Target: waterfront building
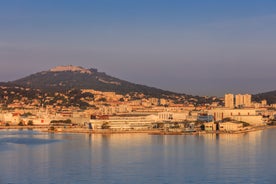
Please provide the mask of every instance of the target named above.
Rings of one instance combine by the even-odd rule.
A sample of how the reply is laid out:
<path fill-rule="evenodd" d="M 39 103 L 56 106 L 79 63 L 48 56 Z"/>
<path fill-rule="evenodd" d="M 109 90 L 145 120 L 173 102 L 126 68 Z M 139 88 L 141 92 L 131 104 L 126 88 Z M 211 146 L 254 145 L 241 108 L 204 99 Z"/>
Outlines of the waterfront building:
<path fill-rule="evenodd" d="M 34 125 L 49 125 L 52 119 L 47 117 L 39 117 L 33 116 L 31 117 L 21 118 L 21 120 L 26 126 L 30 120 L 33 124 Z M 63 120 L 65 120 L 64 118 Z"/>
<path fill-rule="evenodd" d="M 222 109 L 218 108 L 220 109 L 212 109 L 207 111 L 207 112 L 209 115 L 213 115 L 214 119 L 214 121 L 219 121 L 225 118 L 232 118 L 234 116 L 243 116 L 258 115 L 256 111 L 256 109 Z"/>
<path fill-rule="evenodd" d="M 161 112 L 157 114 L 158 118 L 158 120 L 165 121 L 175 121 L 175 122 L 187 120 L 187 118 L 189 114 L 189 112 L 176 113 L 174 112 Z"/>
<path fill-rule="evenodd" d="M 242 130 L 243 128 L 243 123 L 233 122 L 221 122 L 223 123 L 219 123 L 219 130 L 222 131 L 235 131 Z"/>
<path fill-rule="evenodd" d="M 158 117 L 155 115 L 146 115 L 140 116 L 142 115 L 138 115 L 136 116 L 122 116 L 124 117 L 118 116 L 111 116 L 107 118 L 90 119 L 90 121 L 89 121 L 92 125 L 93 129 L 101 129 L 120 130 L 146 130 L 150 129 L 156 121 Z"/>
<path fill-rule="evenodd" d="M 208 110 L 208 114 L 213 115 L 214 119 L 214 121 L 220 121 L 226 118 L 229 118 L 238 121 L 243 121 L 249 123 L 249 124 L 254 126 L 257 125 L 263 125 L 264 120 L 262 115 L 256 109 L 246 108 L 242 109 L 216 109 Z"/>
<path fill-rule="evenodd" d="M 204 126 L 204 130 L 207 131 L 216 131 L 217 129 L 217 124 L 216 124 L 213 122 L 208 122 L 203 124 Z"/>
<path fill-rule="evenodd" d="M 264 120 L 263 116 L 259 115 L 235 115 L 237 116 L 232 116 L 232 118 L 233 120 L 245 122 L 250 124 L 251 125 L 255 126 L 264 125 L 265 123 L 265 118 Z"/>
<path fill-rule="evenodd" d="M 200 113 L 199 115 L 198 113 L 197 121 L 202 122 L 212 122 L 214 119 L 213 115 L 209 115 L 204 113 Z"/>
<path fill-rule="evenodd" d="M 2 118 L 1 121 L 8 123 L 11 125 L 17 125 L 20 121 L 20 114 L 18 113 L 12 112 L 14 113 L 9 112 L 7 113 L 3 113 L 1 117 Z"/>

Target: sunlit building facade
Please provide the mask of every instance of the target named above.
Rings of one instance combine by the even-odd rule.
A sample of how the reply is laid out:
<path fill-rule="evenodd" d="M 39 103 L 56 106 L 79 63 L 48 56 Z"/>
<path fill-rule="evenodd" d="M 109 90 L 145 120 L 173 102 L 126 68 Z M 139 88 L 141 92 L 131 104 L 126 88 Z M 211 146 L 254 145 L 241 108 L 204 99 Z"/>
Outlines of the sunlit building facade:
<path fill-rule="evenodd" d="M 248 94 L 239 94 L 235 95 L 235 107 L 251 107 L 252 103 L 251 101 L 252 95 Z"/>
<path fill-rule="evenodd" d="M 234 95 L 232 94 L 225 94 L 225 107 L 228 108 L 234 108 Z"/>

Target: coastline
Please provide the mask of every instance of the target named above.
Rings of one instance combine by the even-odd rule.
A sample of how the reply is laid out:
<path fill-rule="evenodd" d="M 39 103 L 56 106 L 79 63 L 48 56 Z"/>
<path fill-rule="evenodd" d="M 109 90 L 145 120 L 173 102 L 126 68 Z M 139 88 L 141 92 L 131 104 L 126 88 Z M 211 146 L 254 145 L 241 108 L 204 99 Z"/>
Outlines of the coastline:
<path fill-rule="evenodd" d="M 264 126 L 251 127 L 247 129 L 235 131 L 205 131 L 185 132 L 173 132 L 161 130 L 113 130 L 103 129 L 93 130 L 85 128 L 79 127 L 57 127 L 53 130 L 50 129 L 49 126 L 0 126 L 0 130 L 33 130 L 41 132 L 56 133 L 74 133 L 105 134 L 139 134 L 160 135 L 195 135 L 216 134 L 240 134 L 257 131 L 274 128 L 276 128 L 276 125 L 272 126 L 266 126 L 268 125 Z"/>

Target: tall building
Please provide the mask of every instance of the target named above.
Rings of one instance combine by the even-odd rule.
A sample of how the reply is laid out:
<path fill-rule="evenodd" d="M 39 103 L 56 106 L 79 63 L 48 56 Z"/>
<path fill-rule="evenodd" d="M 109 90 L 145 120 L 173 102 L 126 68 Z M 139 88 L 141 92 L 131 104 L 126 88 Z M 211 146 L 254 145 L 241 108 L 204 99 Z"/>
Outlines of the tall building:
<path fill-rule="evenodd" d="M 250 107 L 251 105 L 251 101 L 252 95 L 248 94 L 239 94 L 235 95 L 235 107 Z"/>
<path fill-rule="evenodd" d="M 234 95 L 232 94 L 225 94 L 225 107 L 230 108 L 234 108 Z"/>
<path fill-rule="evenodd" d="M 239 107 L 244 106 L 244 98 L 242 94 L 238 94 L 236 95 L 235 96 L 235 107 Z"/>
<path fill-rule="evenodd" d="M 252 96 L 251 94 L 244 94 L 243 97 L 243 102 L 245 107 L 250 107 L 252 104 L 252 100 L 251 102 Z"/>

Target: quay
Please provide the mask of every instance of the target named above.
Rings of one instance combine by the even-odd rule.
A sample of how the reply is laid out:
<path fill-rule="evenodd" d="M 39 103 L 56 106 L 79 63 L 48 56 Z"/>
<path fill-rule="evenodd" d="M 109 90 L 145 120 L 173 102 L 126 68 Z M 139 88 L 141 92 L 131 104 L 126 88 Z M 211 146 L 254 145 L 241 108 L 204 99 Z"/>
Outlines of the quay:
<path fill-rule="evenodd" d="M 199 131 L 189 132 L 181 131 L 173 132 L 161 130 L 130 130 L 120 130 L 98 129 L 94 130 L 81 127 L 56 127 L 52 129 L 48 126 L 0 126 L 0 130 L 33 130 L 42 132 L 57 133 L 79 133 L 100 134 L 127 134 L 140 133 L 152 135 L 195 135 L 216 134 L 241 134 L 250 132 L 263 130 L 271 128 L 276 128 L 275 124 L 274 126 L 263 126 L 251 127 L 247 129 L 234 131 L 203 131 L 205 130 Z"/>

